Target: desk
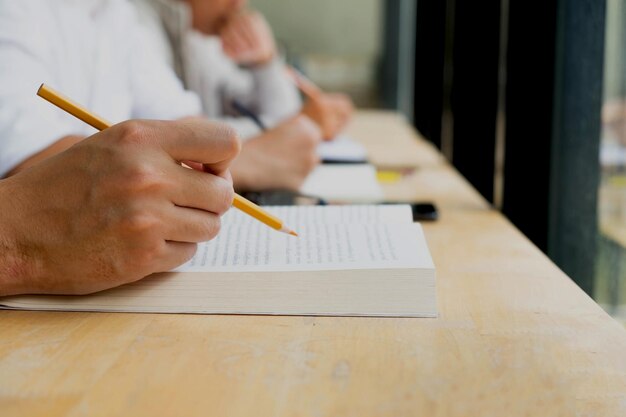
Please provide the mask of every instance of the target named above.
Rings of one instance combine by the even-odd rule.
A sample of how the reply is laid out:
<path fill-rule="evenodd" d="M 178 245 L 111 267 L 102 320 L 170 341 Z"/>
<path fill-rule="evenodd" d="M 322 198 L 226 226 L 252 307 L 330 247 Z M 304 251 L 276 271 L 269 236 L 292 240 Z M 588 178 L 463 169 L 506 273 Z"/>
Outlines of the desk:
<path fill-rule="evenodd" d="M 400 118 L 389 113 L 359 112 L 350 132 L 376 152 L 376 163 L 424 164 L 411 175 L 385 189 L 391 199 L 433 199 L 441 210 L 441 221 L 423 226 L 437 267 L 439 319 L 340 318 L 62 313 L 0 311 L 0 408 L 2 416 L 259 416 L 373 416 L 382 417 L 421 416 L 626 416 L 626 331 L 587 296 L 500 214 L 492 209 L 428 144 L 418 139 Z"/>
<path fill-rule="evenodd" d="M 626 270 L 626 219 L 624 215 L 626 204 L 626 177 L 621 173 L 605 168 L 602 174 L 602 179 L 599 191 L 599 202 L 598 207 L 599 228 L 594 295 L 607 311 L 626 324 L 626 285 L 624 285 L 624 274 Z"/>

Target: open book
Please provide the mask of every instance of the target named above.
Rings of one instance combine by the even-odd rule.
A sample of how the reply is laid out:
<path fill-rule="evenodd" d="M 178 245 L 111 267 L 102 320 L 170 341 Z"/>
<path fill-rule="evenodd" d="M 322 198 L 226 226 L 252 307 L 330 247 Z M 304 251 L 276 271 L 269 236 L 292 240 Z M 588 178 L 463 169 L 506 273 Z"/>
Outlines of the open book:
<path fill-rule="evenodd" d="M 271 207 L 271 211 L 297 230 L 301 237 L 280 234 L 237 210 L 230 210 L 223 218 L 223 229 L 215 240 L 200 244 L 194 258 L 174 271 L 152 275 L 137 282 L 88 296 L 16 296 L 0 298 L 0 305 L 9 308 L 45 310 L 177 313 L 266 314 L 435 317 L 436 311 L 435 271 L 421 227 L 413 223 L 409 205 L 385 206 L 327 206 Z"/>

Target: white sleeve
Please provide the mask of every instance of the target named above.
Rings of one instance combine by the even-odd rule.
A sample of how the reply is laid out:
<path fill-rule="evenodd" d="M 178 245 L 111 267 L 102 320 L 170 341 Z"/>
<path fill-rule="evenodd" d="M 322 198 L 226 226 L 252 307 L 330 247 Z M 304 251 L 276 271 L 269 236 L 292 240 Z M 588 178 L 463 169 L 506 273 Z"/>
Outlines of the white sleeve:
<path fill-rule="evenodd" d="M 155 41 L 151 36 L 155 35 L 139 24 L 135 23 L 132 35 L 134 42 L 130 59 L 131 84 L 133 99 L 133 117 L 137 118 L 158 119 L 176 119 L 189 116 L 196 116 L 202 113 L 201 103 L 197 95 L 190 91 L 186 91 L 174 71 L 168 65 L 165 59 L 159 56 Z"/>
<path fill-rule="evenodd" d="M 285 72 L 285 64 L 277 58 L 265 65 L 251 70 L 254 81 L 255 90 L 254 92 L 260 114 L 274 123 L 281 121 L 296 114 L 300 111 L 302 104 L 298 90 L 294 84 L 287 76 Z"/>
<path fill-rule="evenodd" d="M 287 78 L 284 69 L 284 63 L 279 59 L 274 59 L 268 64 L 250 69 L 242 68 L 232 65 L 231 70 L 224 78 L 225 82 L 222 99 L 228 109 L 228 103 L 235 99 L 239 101 L 257 113 L 270 127 L 298 113 L 301 107 L 301 102 L 299 93 L 292 81 Z"/>
<path fill-rule="evenodd" d="M 41 11 L 29 10 L 30 2 L 1 1 L 0 6 L 0 179 L 22 161 L 46 148 L 63 137 L 81 132 L 76 132 L 64 113 L 37 96 L 36 91 L 42 82 L 54 84 L 55 80 L 47 64 L 52 50 L 48 46 L 51 41 L 46 35 L 46 25 L 54 25 L 36 16 L 46 15 Z"/>
<path fill-rule="evenodd" d="M 206 36 L 191 30 L 186 37 L 186 55 L 185 64 L 193 75 L 192 89 L 199 92 L 205 105 L 205 111 L 209 116 L 222 115 L 238 116 L 233 110 L 231 104 L 233 100 L 237 100 L 259 115 L 262 120 L 270 127 L 283 120 L 298 113 L 301 107 L 301 102 L 298 90 L 284 72 L 284 64 L 278 58 L 265 65 L 254 68 L 241 68 L 233 61 L 223 53 L 221 40 L 214 36 Z M 206 107 L 218 105 L 219 109 Z"/>

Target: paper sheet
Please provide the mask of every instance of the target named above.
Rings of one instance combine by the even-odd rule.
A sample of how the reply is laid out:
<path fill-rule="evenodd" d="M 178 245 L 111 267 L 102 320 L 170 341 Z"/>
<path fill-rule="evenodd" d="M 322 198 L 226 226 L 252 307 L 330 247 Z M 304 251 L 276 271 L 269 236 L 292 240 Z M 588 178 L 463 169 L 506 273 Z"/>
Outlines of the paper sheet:
<path fill-rule="evenodd" d="M 367 164 L 338 164 L 334 165 L 319 165 L 307 178 L 300 191 L 305 194 L 320 197 L 331 202 L 356 203 L 373 203 L 382 201 L 384 197 L 383 191 L 377 180 L 375 168 L 371 165 Z"/>
<path fill-rule="evenodd" d="M 347 135 L 341 135 L 331 141 L 326 141 L 319 145 L 318 150 L 318 154 L 323 161 L 338 161 L 361 162 L 366 162 L 367 158 L 367 152 L 365 147 Z"/>
<path fill-rule="evenodd" d="M 247 271 L 310 271 L 319 270 L 408 268 L 430 266 L 429 256 L 420 226 L 411 223 L 410 206 L 346 206 L 342 207 L 273 207 L 269 209 L 292 227 L 296 227 L 300 237 L 295 237 L 278 232 L 233 210 L 223 218 L 223 230 L 214 241 L 201 243 L 193 259 L 175 270 L 180 271 L 219 271 L 224 272 Z"/>
<path fill-rule="evenodd" d="M 327 206 L 279 206 L 263 207 L 267 211 L 284 221 L 288 226 L 295 227 L 310 224 L 363 224 L 386 223 L 413 223 L 412 214 L 410 206 L 405 204 L 397 204 L 393 205 L 349 205 Z M 222 224 L 227 225 L 246 223 L 259 223 L 256 219 L 236 209 L 231 209 L 222 218 Z"/>

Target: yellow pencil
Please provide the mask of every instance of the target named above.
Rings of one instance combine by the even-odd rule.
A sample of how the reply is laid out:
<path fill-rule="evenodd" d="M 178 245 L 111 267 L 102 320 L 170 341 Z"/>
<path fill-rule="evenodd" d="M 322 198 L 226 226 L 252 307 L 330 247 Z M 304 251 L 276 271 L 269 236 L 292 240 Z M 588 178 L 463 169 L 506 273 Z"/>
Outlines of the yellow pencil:
<path fill-rule="evenodd" d="M 80 105 L 44 84 L 42 84 L 37 92 L 38 95 L 63 110 L 67 112 L 98 130 L 103 130 L 111 126 L 111 123 L 95 115 Z M 266 211 L 257 205 L 239 195 L 235 194 L 233 202 L 233 206 L 274 229 L 294 236 L 299 236 L 296 232 L 285 226 L 281 220 Z"/>

